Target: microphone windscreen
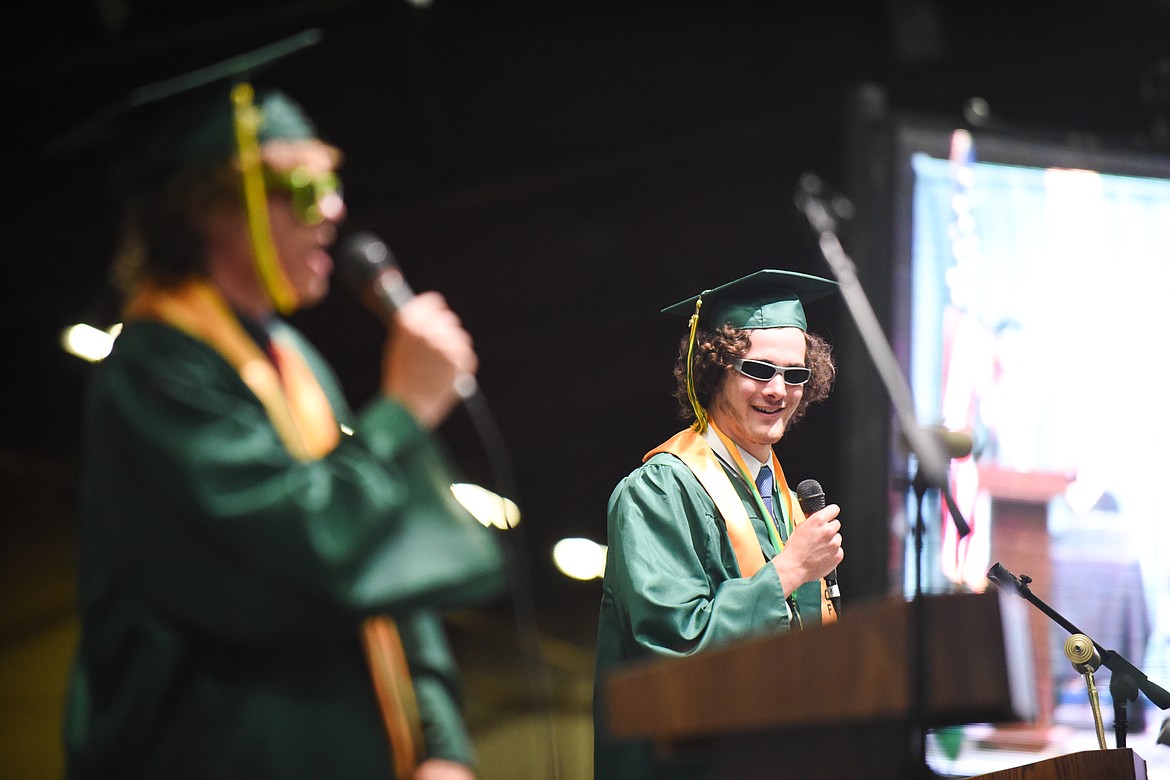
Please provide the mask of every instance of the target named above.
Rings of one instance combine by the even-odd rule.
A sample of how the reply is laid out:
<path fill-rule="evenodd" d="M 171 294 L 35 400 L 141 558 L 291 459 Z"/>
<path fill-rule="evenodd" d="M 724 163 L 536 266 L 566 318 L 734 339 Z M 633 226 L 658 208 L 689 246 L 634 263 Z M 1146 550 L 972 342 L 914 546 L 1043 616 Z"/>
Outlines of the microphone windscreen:
<path fill-rule="evenodd" d="M 343 283 L 353 291 L 362 291 L 383 271 L 395 265 L 393 256 L 387 244 L 372 232 L 363 231 L 352 234 L 341 241 L 335 252 L 339 274 Z"/>
<path fill-rule="evenodd" d="M 798 499 L 802 512 L 807 516 L 823 509 L 826 504 L 824 492 L 819 482 L 814 479 L 806 479 L 799 483 L 796 490 Z"/>

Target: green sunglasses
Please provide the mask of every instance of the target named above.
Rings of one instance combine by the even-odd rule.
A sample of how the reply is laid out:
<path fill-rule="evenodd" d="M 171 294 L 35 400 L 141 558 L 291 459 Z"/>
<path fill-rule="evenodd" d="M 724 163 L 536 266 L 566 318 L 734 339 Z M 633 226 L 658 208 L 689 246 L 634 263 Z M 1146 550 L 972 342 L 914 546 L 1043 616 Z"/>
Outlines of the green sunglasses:
<path fill-rule="evenodd" d="M 264 173 L 265 186 L 270 191 L 280 191 L 291 195 L 294 212 L 301 222 L 310 226 L 320 224 L 326 218 L 321 205 L 327 198 L 341 194 L 341 183 L 339 177 L 333 172 L 314 174 L 305 168 L 298 168 L 288 171 L 275 171 L 265 168 Z"/>

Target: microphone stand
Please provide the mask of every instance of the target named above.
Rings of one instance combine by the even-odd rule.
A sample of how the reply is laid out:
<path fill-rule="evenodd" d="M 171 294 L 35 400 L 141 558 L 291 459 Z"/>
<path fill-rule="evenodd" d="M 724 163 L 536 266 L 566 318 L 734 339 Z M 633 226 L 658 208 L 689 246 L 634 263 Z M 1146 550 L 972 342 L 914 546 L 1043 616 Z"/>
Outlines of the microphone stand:
<path fill-rule="evenodd" d="M 936 488 L 945 498 L 961 537 L 971 532 L 951 496 L 948 484 L 949 462 L 940 443 L 928 435 L 916 420 L 912 395 L 906 379 L 858 278 L 855 264 L 844 250 L 836 233 L 838 219 L 851 217 L 852 205 L 840 195 L 826 201 L 822 183 L 815 174 L 807 173 L 801 176 L 795 201 L 818 236 L 818 245 L 840 287 L 840 291 L 869 356 L 894 407 L 895 417 L 907 447 L 917 461 L 913 486 L 918 498 L 915 525 L 915 588 L 911 606 L 911 644 L 914 656 L 909 660 L 912 691 L 910 725 L 910 746 L 915 768 L 925 777 L 936 777 L 926 763 L 926 716 L 927 686 L 925 641 L 927 637 L 922 580 L 922 561 L 923 533 L 922 500 L 927 490 Z"/>
<path fill-rule="evenodd" d="M 1111 675 L 1109 688 L 1114 710 L 1114 727 L 1116 747 L 1121 748 L 1126 747 L 1126 736 L 1128 728 L 1128 718 L 1127 711 L 1129 702 L 1136 700 L 1138 692 L 1137 686 L 1130 676 L 1115 673 Z"/>
<path fill-rule="evenodd" d="M 1126 707 L 1129 702 L 1136 700 L 1138 691 L 1144 693 L 1150 701 L 1163 710 L 1170 709 L 1170 693 L 1149 680 L 1144 674 L 1118 652 L 1106 649 L 1091 639 L 1101 659 L 1101 664 L 1111 671 L 1110 690 L 1113 701 L 1115 716 L 1114 728 L 1117 748 L 1125 748 L 1127 726 Z M 1071 634 L 1085 634 L 1032 592 L 1028 586 L 1033 580 L 1025 574 L 1017 577 L 997 562 L 988 571 L 988 579 L 997 586 L 1014 593 L 1029 601 L 1052 620 Z"/>

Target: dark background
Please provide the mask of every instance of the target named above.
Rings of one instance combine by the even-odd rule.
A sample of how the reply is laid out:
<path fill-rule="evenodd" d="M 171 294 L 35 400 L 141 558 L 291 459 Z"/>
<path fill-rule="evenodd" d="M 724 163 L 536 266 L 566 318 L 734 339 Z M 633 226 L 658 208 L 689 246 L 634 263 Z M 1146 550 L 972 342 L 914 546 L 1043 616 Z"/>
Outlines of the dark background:
<path fill-rule="evenodd" d="M 858 118 L 917 113 L 957 127 L 976 119 L 963 109 L 977 96 L 991 106 L 985 132 L 1032 132 L 1080 145 L 1168 151 L 1166 122 L 1170 61 L 1170 1 L 1122 0 L 1106 3 L 891 0 L 884 2 L 500 2 L 440 0 L 423 9 L 399 0 L 182 2 L 48 0 L 23 7 L 24 21 L 5 23 L 3 87 L 10 138 L 3 204 L 6 269 L 2 303 L 9 403 L 0 432 L 5 539 L 71 523 L 80 399 L 88 367 L 57 348 L 61 327 L 97 311 L 117 220 L 103 197 L 100 156 L 44 160 L 37 153 L 47 140 L 135 87 L 184 72 L 313 26 L 324 29 L 324 42 L 257 79 L 282 85 L 316 118 L 323 136 L 346 150 L 344 178 L 351 215 L 347 229 L 374 229 L 390 242 L 414 288 L 442 290 L 476 339 L 482 362 L 480 382 L 506 442 L 525 524 L 536 606 L 549 633 L 589 641 L 600 587 L 555 575 L 548 552 L 565 535 L 605 540 L 605 502 L 614 484 L 677 428 L 669 374 L 685 323 L 657 315 L 662 306 L 765 266 L 829 275 L 809 228 L 792 201 L 799 175 L 810 170 L 843 188 L 883 163 L 879 146 L 858 144 Z M 887 592 L 888 510 L 884 495 L 889 408 L 838 300 L 810 307 L 811 327 L 842 346 L 842 384 L 836 398 L 811 412 L 778 449 L 791 483 L 815 475 L 830 497 L 867 496 L 845 507 L 848 559 L 841 572 L 843 591 L 858 600 Z M 382 332 L 375 320 L 339 288 L 322 306 L 295 318 L 335 364 L 356 404 L 374 390 Z M 890 281 L 880 225 L 860 219 L 845 233 L 880 315 L 887 308 Z M 492 488 L 505 488 L 466 416 L 459 412 L 442 431 L 466 475 Z M 873 194 L 856 193 L 863 210 Z"/>

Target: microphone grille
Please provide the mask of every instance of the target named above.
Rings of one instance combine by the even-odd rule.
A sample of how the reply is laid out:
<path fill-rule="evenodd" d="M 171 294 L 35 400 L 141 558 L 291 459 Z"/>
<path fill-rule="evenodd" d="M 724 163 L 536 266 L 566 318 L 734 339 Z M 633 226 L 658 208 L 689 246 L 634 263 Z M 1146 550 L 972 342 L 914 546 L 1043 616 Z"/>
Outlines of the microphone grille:
<path fill-rule="evenodd" d="M 1075 665 L 1087 665 L 1095 669 L 1100 666 L 1100 657 L 1092 641 L 1088 636 L 1079 633 L 1070 635 L 1066 640 L 1064 646 L 1064 652 L 1067 658 Z"/>
<path fill-rule="evenodd" d="M 359 290 L 363 288 L 382 271 L 396 266 L 396 261 L 388 245 L 372 232 L 360 231 L 345 238 L 339 245 L 335 253 L 339 274 L 343 282 L 351 289 Z"/>
<path fill-rule="evenodd" d="M 802 481 L 797 485 L 796 492 L 802 512 L 806 515 L 819 511 L 825 507 L 825 495 L 819 482 L 814 479 L 807 479 Z"/>
<path fill-rule="evenodd" d="M 811 498 L 819 495 L 823 495 L 823 490 L 819 482 L 814 479 L 805 479 L 798 484 L 796 491 L 799 498 Z"/>

